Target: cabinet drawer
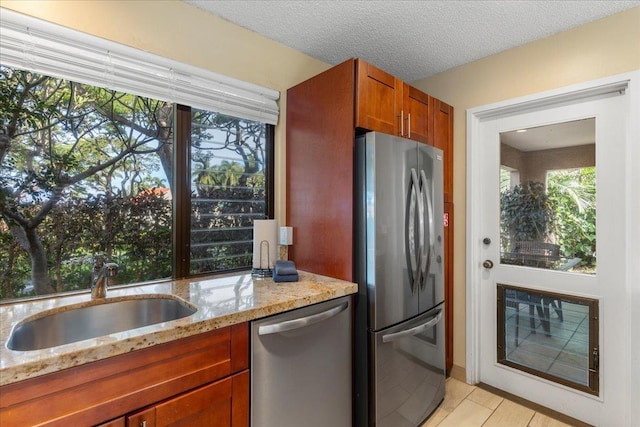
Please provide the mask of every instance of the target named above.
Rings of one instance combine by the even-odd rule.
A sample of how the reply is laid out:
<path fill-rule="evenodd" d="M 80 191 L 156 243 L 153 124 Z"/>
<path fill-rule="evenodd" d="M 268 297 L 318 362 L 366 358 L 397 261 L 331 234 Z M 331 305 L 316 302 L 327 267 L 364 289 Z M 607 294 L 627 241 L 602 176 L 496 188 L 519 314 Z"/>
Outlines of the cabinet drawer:
<path fill-rule="evenodd" d="M 249 393 L 249 375 L 248 370 L 235 375 L 186 393 L 126 417 L 126 427 L 165 427 L 181 425 L 216 427 L 248 427 Z"/>

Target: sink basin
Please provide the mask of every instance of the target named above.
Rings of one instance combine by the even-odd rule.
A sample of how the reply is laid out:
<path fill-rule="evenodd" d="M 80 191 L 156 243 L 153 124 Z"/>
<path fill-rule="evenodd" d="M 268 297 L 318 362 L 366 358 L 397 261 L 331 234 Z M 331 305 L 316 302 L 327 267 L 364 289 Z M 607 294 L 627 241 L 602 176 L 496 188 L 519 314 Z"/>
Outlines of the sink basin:
<path fill-rule="evenodd" d="M 26 319 L 15 326 L 7 343 L 7 347 L 12 350 L 23 351 L 43 349 L 142 327 L 163 322 L 179 319 L 195 313 L 197 309 L 172 297 L 153 297 L 107 300 L 90 306 L 67 307 L 65 311 L 53 310 Z"/>

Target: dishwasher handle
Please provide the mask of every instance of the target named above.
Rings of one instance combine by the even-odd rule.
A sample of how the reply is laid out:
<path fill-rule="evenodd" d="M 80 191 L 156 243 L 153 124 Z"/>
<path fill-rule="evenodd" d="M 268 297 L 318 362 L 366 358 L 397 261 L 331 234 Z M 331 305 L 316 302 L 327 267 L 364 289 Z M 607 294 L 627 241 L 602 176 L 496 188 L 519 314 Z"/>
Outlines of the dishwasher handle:
<path fill-rule="evenodd" d="M 258 331 L 258 335 L 265 335 L 279 333 L 293 330 L 305 327 L 326 320 L 335 316 L 342 312 L 349 306 L 349 301 L 320 313 L 296 319 L 285 321 L 270 325 L 259 326 Z"/>
<path fill-rule="evenodd" d="M 410 329 L 382 336 L 382 342 L 386 343 L 394 341 L 404 337 L 415 335 L 419 333 L 423 332 L 429 329 L 435 325 L 441 320 L 444 312 L 440 311 L 435 318 L 423 324 Z"/>

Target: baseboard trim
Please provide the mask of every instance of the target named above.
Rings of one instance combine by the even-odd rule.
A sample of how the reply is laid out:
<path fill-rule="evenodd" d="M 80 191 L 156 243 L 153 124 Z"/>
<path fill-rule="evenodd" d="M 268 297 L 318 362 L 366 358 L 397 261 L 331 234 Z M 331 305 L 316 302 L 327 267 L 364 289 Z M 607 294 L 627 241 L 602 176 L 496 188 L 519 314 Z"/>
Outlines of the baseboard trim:
<path fill-rule="evenodd" d="M 466 372 L 465 368 L 462 367 L 457 365 L 453 365 L 450 372 L 449 371 L 449 376 L 455 379 L 466 383 Z"/>

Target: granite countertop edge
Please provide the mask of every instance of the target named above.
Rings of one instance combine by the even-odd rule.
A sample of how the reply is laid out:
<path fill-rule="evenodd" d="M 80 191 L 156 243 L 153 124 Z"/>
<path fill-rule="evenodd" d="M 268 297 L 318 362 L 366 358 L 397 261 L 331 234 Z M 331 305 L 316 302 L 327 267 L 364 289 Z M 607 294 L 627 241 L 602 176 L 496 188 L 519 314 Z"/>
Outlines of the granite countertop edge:
<path fill-rule="evenodd" d="M 275 283 L 271 278 L 257 279 L 252 277 L 249 272 L 199 278 L 175 280 L 151 284 L 110 289 L 107 296 L 112 299 L 141 298 L 152 295 L 164 295 L 183 300 L 197 307 L 198 311 L 194 314 L 184 318 L 41 350 L 25 351 L 14 351 L 7 348 L 7 342 L 14 326 L 25 319 L 39 316 L 44 311 L 63 311 L 71 305 L 78 306 L 95 304 L 87 293 L 76 295 L 13 303 L 0 306 L 0 339 L 2 343 L 0 350 L 0 386 L 3 386 L 118 355 L 260 318 L 356 293 L 358 286 L 354 283 L 301 271 L 299 282 Z"/>

